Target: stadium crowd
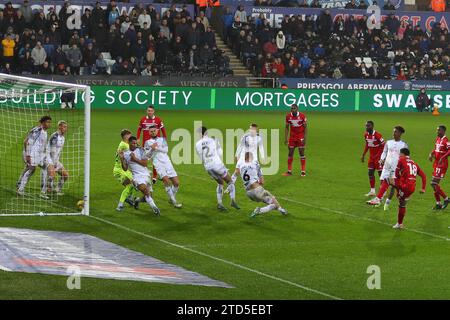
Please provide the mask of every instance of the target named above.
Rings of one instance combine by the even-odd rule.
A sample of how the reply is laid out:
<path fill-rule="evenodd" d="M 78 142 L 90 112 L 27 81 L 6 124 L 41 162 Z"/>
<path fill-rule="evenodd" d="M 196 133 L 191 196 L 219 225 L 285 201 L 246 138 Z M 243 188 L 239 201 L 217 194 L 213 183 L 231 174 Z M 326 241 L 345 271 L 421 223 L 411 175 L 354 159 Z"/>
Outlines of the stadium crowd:
<path fill-rule="evenodd" d="M 255 18 L 245 12 L 244 6 L 240 6 L 234 13 L 229 9 L 223 16 L 224 33 L 223 37 L 233 50 L 252 71 L 255 75 L 270 78 L 290 77 L 301 78 L 356 78 L 412 80 L 450 80 L 450 39 L 448 29 L 438 22 L 434 23 L 431 30 L 424 30 L 419 26 L 412 27 L 409 23 L 399 21 L 392 13 L 382 22 L 380 29 L 369 29 L 367 25 L 367 16 L 358 19 L 351 15 L 346 20 L 339 16 L 334 22 L 328 9 L 324 9 L 316 19 L 309 15 L 284 16 L 280 26 L 273 28 L 263 12 Z"/>
<path fill-rule="evenodd" d="M 5 8 L 0 11 L 1 59 L 1 69 L 3 73 L 76 75 L 80 74 L 104 74 L 108 72 L 115 75 L 141 75 L 148 76 L 169 73 L 204 73 L 231 74 L 229 59 L 222 50 L 217 50 L 215 35 L 210 26 L 208 19 L 202 11 L 193 18 L 184 4 L 179 12 L 174 3 L 162 16 L 152 4 L 136 4 L 129 15 L 125 10 L 119 13 L 116 1 L 112 0 L 104 10 L 98 1 L 92 10 L 86 9 L 82 14 L 80 27 L 69 30 L 67 26 L 69 2 L 65 2 L 61 10 L 57 14 L 52 7 L 48 13 L 31 9 L 30 1 L 25 0 L 18 8 L 14 8 L 11 2 L 6 4 Z"/>

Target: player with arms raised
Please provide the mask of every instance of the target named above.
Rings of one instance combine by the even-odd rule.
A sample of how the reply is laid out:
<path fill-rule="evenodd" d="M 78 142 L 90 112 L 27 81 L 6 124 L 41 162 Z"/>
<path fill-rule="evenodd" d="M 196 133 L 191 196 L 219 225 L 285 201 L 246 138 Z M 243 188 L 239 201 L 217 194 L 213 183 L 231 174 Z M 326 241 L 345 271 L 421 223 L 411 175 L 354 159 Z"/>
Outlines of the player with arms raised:
<path fill-rule="evenodd" d="M 122 152 L 125 152 L 129 150 L 129 139 L 132 135 L 131 131 L 127 129 L 123 129 L 121 132 L 121 137 L 122 141 L 118 145 L 116 153 L 114 166 L 113 170 L 113 174 L 117 181 L 124 187 L 122 191 L 116 211 L 123 212 L 125 202 L 132 206 L 137 207 L 138 202 L 135 203 L 131 198 L 133 193 L 134 187 L 132 183 L 133 179 L 131 171 L 128 170 L 126 171 L 123 170 L 122 165 L 119 154 Z"/>
<path fill-rule="evenodd" d="M 265 160 L 265 153 L 262 138 L 259 133 L 258 125 L 254 123 L 250 125 L 249 132 L 243 135 L 236 151 L 235 155 L 237 163 L 235 173 L 231 176 L 234 184 L 238 175 L 238 169 L 245 161 L 245 153 L 250 151 L 253 155 L 253 158 L 256 163 L 259 164 L 258 159 L 258 151 L 259 153 L 259 158 L 263 163 Z M 261 171 L 260 174 L 260 184 L 264 184 L 264 178 Z"/>
<path fill-rule="evenodd" d="M 47 151 L 48 137 L 47 130 L 50 128 L 52 119 L 50 116 L 43 116 L 39 121 L 40 125 L 33 128 L 28 134 L 23 145 L 23 160 L 25 163 L 25 167 L 17 183 L 17 194 L 21 196 L 25 195 L 25 188 L 29 180 L 35 172 L 36 167 L 40 167 L 42 171 L 41 178 L 41 192 L 40 197 L 44 199 L 49 199 L 46 193 L 47 191 Z"/>
<path fill-rule="evenodd" d="M 63 194 L 62 190 L 65 183 L 69 177 L 69 173 L 61 162 L 61 155 L 65 142 L 65 135 L 68 129 L 67 121 L 61 120 L 58 123 L 58 130 L 51 135 L 49 139 L 47 148 L 48 156 L 47 154 L 48 172 L 48 188 L 51 193 L 54 189 L 54 180 L 57 173 L 60 177 L 56 189 L 56 194 L 61 197 Z"/>
<path fill-rule="evenodd" d="M 449 139 L 445 136 L 446 131 L 446 127 L 444 125 L 440 125 L 437 129 L 437 137 L 435 142 L 435 146 L 434 150 L 430 153 L 429 158 L 430 162 L 434 160 L 433 165 L 433 173 L 432 178 L 431 185 L 434 191 L 434 195 L 436 200 L 436 204 L 433 210 L 445 209 L 449 205 L 450 201 L 446 194 L 439 185 L 442 178 L 444 178 L 448 167 L 448 157 L 450 154 L 450 143 Z M 441 196 L 444 201 L 441 205 Z"/>
<path fill-rule="evenodd" d="M 151 105 L 147 107 L 147 115 L 141 118 L 137 131 L 137 138 L 139 141 L 142 132 L 142 146 L 144 146 L 147 140 L 151 139 L 150 130 L 152 128 L 158 128 L 158 137 L 162 136 L 165 139 L 167 139 L 166 130 L 165 130 L 163 122 L 161 118 L 155 115 L 155 107 Z M 153 167 L 153 172 L 152 179 L 153 183 L 156 183 L 157 173 L 156 169 Z"/>
<path fill-rule="evenodd" d="M 406 148 L 402 148 L 400 151 L 400 155 L 397 166 L 395 175 L 396 177 L 395 182 L 395 186 L 397 190 L 397 195 L 399 202 L 398 218 L 397 223 L 392 227 L 395 229 L 403 229 L 403 221 L 406 214 L 406 206 L 408 201 L 412 195 L 415 191 L 416 183 L 416 176 L 419 175 L 422 180 L 422 185 L 420 193 L 424 193 L 426 185 L 426 176 L 419 166 L 410 157 L 410 151 Z"/>
<path fill-rule="evenodd" d="M 251 217 L 255 217 L 257 215 L 263 214 L 273 210 L 277 210 L 284 215 L 286 215 L 288 211 L 281 207 L 277 200 L 270 192 L 266 190 L 260 185 L 259 181 L 259 177 L 258 173 L 260 169 L 258 164 L 253 161 L 251 152 L 245 152 L 245 161 L 239 169 L 240 173 L 246 192 L 247 196 L 253 201 L 258 202 L 263 202 L 268 205 L 262 208 L 258 207 L 256 208 L 251 215 Z"/>
<path fill-rule="evenodd" d="M 288 171 L 282 175 L 287 176 L 292 176 L 292 167 L 293 159 L 295 148 L 298 148 L 301 162 L 301 176 L 306 176 L 306 162 L 305 151 L 307 132 L 307 121 L 306 116 L 298 111 L 298 106 L 294 104 L 291 107 L 291 112 L 286 115 L 285 138 L 285 144 L 288 145 L 289 150 L 288 157 Z M 288 138 L 288 133 L 289 135 L 289 141 Z"/>
<path fill-rule="evenodd" d="M 382 167 L 380 163 L 381 154 L 382 154 L 385 142 L 381 134 L 374 129 L 374 122 L 369 120 L 365 123 L 366 131 L 364 135 L 365 143 L 365 148 L 361 157 L 361 161 L 364 162 L 365 155 L 369 151 L 370 156 L 368 162 L 368 173 L 370 185 L 370 191 L 365 196 L 376 196 L 375 187 L 375 170 L 377 170 L 379 175 L 381 175 Z"/>
<path fill-rule="evenodd" d="M 216 193 L 217 195 L 218 209 L 223 211 L 227 210 L 223 204 L 224 182 L 228 183 L 227 191 L 228 189 L 231 201 L 231 206 L 237 209 L 241 209 L 236 202 L 235 195 L 235 186 L 228 172 L 228 170 L 223 163 L 221 158 L 223 153 L 221 146 L 217 140 L 208 136 L 206 127 L 201 127 L 201 139 L 195 144 L 196 152 L 203 164 L 205 169 L 208 173 L 217 183 Z"/>
<path fill-rule="evenodd" d="M 141 191 L 144 196 L 145 201 L 147 202 L 152 209 L 155 215 L 160 215 L 160 210 L 156 205 L 152 197 L 152 185 L 150 179 L 150 173 L 148 169 L 148 158 L 144 149 L 138 146 L 138 142 L 136 137 L 132 136 L 128 139 L 129 143 L 129 150 L 125 151 L 126 152 L 120 151 L 119 153 L 119 157 L 121 161 L 122 169 L 126 172 L 129 168 L 131 170 L 134 185 L 136 186 L 139 191 Z"/>
<path fill-rule="evenodd" d="M 179 187 L 179 180 L 176 172 L 168 155 L 168 145 L 166 140 L 162 137 L 158 137 L 159 129 L 155 127 L 150 128 L 150 139 L 146 141 L 144 147 L 147 157 L 152 159 L 154 168 L 157 172 L 165 187 L 166 192 L 168 195 L 170 203 L 176 208 L 181 208 L 183 204 L 176 202 L 176 197 Z"/>
<path fill-rule="evenodd" d="M 396 126 L 393 130 L 393 139 L 386 141 L 382 154 L 380 158 L 380 164 L 384 166 L 380 177 L 381 181 L 380 189 L 376 197 L 366 202 L 367 204 L 371 205 L 380 206 L 381 200 L 384 196 L 390 185 L 394 185 L 395 171 L 397 167 L 398 162 L 400 155 L 400 150 L 404 148 L 408 148 L 408 145 L 403 141 L 401 139 L 402 134 L 405 132 L 404 128 L 400 126 Z M 394 194 L 395 190 L 391 189 L 390 195 L 386 201 L 384 208 L 386 211 L 388 208 L 391 200 Z"/>

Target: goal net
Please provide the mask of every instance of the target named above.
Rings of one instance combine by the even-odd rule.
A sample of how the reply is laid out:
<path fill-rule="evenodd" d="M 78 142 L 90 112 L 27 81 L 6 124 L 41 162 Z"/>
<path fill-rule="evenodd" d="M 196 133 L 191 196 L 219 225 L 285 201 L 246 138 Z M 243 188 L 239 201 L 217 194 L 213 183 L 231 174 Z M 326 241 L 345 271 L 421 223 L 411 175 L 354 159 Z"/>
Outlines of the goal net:
<path fill-rule="evenodd" d="M 90 88 L 86 86 L 4 74 L 0 74 L 0 216 L 53 215 L 66 215 L 89 214 L 89 143 L 90 121 Z"/>

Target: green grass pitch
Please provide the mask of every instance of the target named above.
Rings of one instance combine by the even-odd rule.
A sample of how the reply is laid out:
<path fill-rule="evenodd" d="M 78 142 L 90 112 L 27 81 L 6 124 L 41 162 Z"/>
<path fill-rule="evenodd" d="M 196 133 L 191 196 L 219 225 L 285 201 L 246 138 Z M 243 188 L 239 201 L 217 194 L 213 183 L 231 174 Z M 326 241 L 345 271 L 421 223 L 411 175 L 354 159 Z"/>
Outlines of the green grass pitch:
<path fill-rule="evenodd" d="M 162 211 L 162 217 L 156 218 L 144 204 L 138 212 L 129 207 L 122 214 L 114 211 L 121 189 L 112 174 L 115 149 L 119 141 L 118 131 L 126 126 L 134 131 L 143 112 L 131 111 L 95 111 L 92 115 L 91 217 L 52 217 L 0 218 L 0 226 L 5 226 L 87 233 L 227 283 L 236 288 L 230 289 L 83 278 L 81 290 L 67 290 L 65 277 L 0 271 L 0 299 L 94 299 L 329 299 L 333 297 L 345 299 L 449 299 L 450 264 L 449 245 L 449 211 L 433 212 L 434 197 L 428 184 L 426 194 L 415 193 L 409 204 L 405 224 L 410 230 L 397 231 L 390 228 L 396 221 L 397 208 L 395 199 L 389 212 L 366 206 L 364 194 L 368 191 L 367 165 L 359 161 L 363 148 L 364 121 L 371 119 L 385 138 L 390 138 L 393 125 L 400 124 L 406 128 L 404 139 L 410 146 L 412 156 L 426 172 L 429 180 L 432 169 L 426 157 L 434 145 L 436 125 L 449 122 L 447 116 L 433 117 L 429 114 L 383 113 L 308 113 L 309 129 L 307 152 L 307 178 L 299 177 L 299 159 L 297 153 L 294 160 L 295 176 L 285 177 L 280 175 L 286 168 L 287 149 L 281 144 L 279 175 L 266 176 L 266 186 L 290 212 L 286 218 L 274 212 L 250 220 L 249 215 L 256 205 L 246 198 L 239 178 L 237 196 L 242 209 L 221 213 L 215 209 L 215 183 L 209 178 L 201 165 L 176 165 L 182 184 L 177 198 L 185 206 L 180 211 L 170 207 L 160 181 L 155 187 L 155 198 Z M 263 128 L 279 128 L 281 140 L 284 134 L 284 114 L 280 112 L 166 112 L 157 113 L 163 118 L 169 134 L 176 128 L 193 129 L 193 121 L 201 120 L 210 128 L 247 128 L 250 122 L 256 122 Z M 381 290 L 368 290 L 366 283 L 369 275 L 366 270 L 372 264 L 381 268 Z M 450 191 L 450 184 L 445 179 L 442 184 L 444 190 Z"/>

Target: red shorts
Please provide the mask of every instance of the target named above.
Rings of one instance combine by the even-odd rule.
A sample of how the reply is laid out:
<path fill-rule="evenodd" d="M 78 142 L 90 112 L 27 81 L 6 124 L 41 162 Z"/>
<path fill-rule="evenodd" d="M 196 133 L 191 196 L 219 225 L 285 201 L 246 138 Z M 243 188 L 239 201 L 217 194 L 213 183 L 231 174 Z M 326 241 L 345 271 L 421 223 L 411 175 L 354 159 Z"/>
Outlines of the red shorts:
<path fill-rule="evenodd" d="M 399 200 L 403 200 L 408 201 L 409 199 L 415 191 L 415 186 L 404 185 L 402 186 L 398 186 L 397 189 L 397 197 Z"/>
<path fill-rule="evenodd" d="M 297 137 L 295 138 L 290 138 L 288 143 L 288 147 L 290 148 L 294 148 L 296 147 L 301 148 L 305 148 L 304 137 Z"/>
<path fill-rule="evenodd" d="M 379 162 L 381 157 L 379 156 L 375 157 L 370 157 L 368 161 L 368 169 L 371 170 L 375 170 L 380 171 L 384 168 L 383 167 Z"/>
<path fill-rule="evenodd" d="M 448 166 L 444 166 L 434 165 L 433 168 L 434 168 L 432 176 L 434 177 L 432 178 L 442 179 L 444 178 L 447 170 Z"/>

